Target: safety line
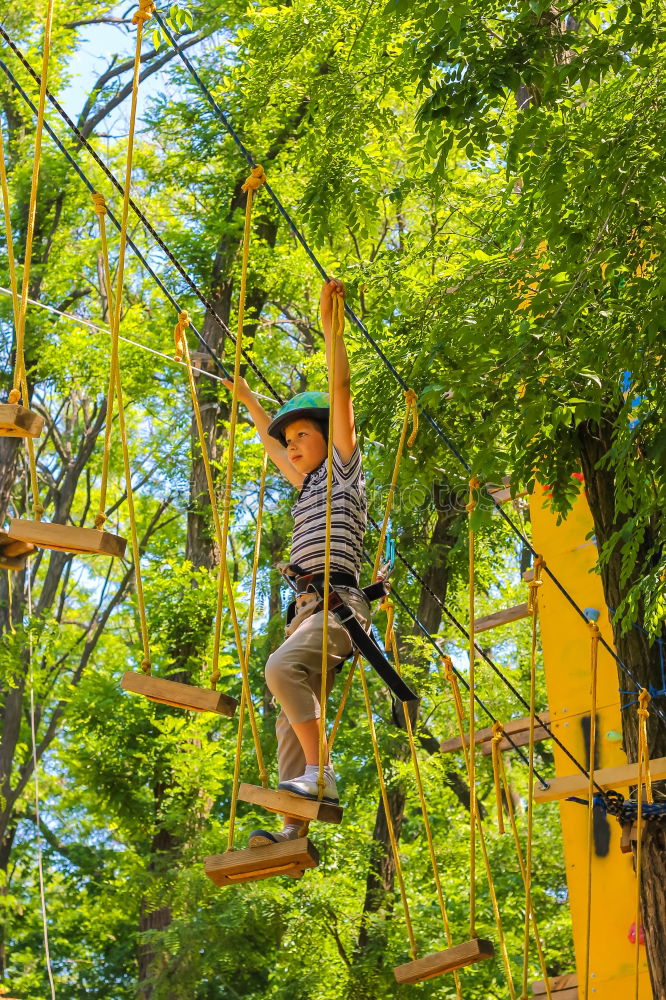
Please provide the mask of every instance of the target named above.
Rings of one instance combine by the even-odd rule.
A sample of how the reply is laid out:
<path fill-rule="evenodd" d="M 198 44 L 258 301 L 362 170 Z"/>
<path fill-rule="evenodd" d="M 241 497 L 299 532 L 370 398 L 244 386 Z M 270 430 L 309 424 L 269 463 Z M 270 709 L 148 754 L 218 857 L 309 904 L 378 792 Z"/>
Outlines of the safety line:
<path fill-rule="evenodd" d="M 30 700 L 30 726 L 31 730 L 33 773 L 34 779 L 35 819 L 37 838 L 37 854 L 41 909 L 46 965 L 50 985 L 52 1000 L 56 1000 L 55 986 L 51 963 L 43 865 L 42 837 L 40 822 L 40 801 L 36 736 L 33 659 L 32 612 L 32 590 L 30 569 L 28 564 L 27 581 L 28 611 L 29 619 L 28 644 Z M 11 594 L 11 580 L 8 587 Z"/>
<path fill-rule="evenodd" d="M 396 555 L 414 578 L 433 598 L 449 620 L 465 638 L 469 640 L 469 633 L 465 627 L 443 603 L 417 571 L 402 555 L 396 547 Z M 488 655 L 483 648 L 477 645 L 477 652 L 522 705 L 529 712 L 530 704 Z M 584 777 L 589 778 L 589 772 L 553 732 L 548 723 L 535 713 L 535 721 L 548 732 L 550 737 L 581 773 Z M 405 602 L 399 596 L 393 587 L 391 591 L 441 656 L 443 654 L 436 641 Z M 505 737 L 526 765 L 528 761 L 521 748 L 517 747 L 509 734 L 505 732 Z M 493 722 L 498 721 L 478 697 L 477 702 Z M 535 775 L 544 788 L 549 788 L 548 782 L 535 771 Z M 465 687 L 469 689 L 467 682 L 454 667 L 455 672 Z M 596 787 L 601 795 L 605 794 L 603 789 L 595 782 Z M 369 516 L 370 523 L 377 529 L 377 523 Z"/>
<path fill-rule="evenodd" d="M 28 304 L 34 307 L 40 308 L 58 316 L 87 327 L 97 332 L 110 336 L 111 332 L 108 327 L 102 326 L 68 311 L 61 310 L 46 303 L 28 297 Z M 158 357 L 171 363 L 186 368 L 186 362 L 176 360 L 173 355 L 169 355 L 123 336 L 119 335 L 119 340 L 129 345 Z M 196 373 L 219 382 L 224 382 L 225 378 L 203 368 L 198 368 Z M 256 397 L 272 402 L 276 400 L 271 396 L 267 396 L 258 392 L 253 392 Z M 0 295 L 12 296 L 11 290 L 0 285 Z"/>
<path fill-rule="evenodd" d="M 151 235 L 195 295 L 225 333 L 235 345 L 235 337 L 226 323 L 217 313 L 212 303 L 197 285 L 132 198 L 130 197 L 129 204 L 136 216 Z M 46 89 L 46 97 L 68 126 L 76 138 L 120 194 L 124 198 L 124 187 L 100 157 L 93 147 L 54 96 Z M 40 81 L 39 76 L 7 33 L 1 24 L 0 33 L 24 67 L 39 85 Z M 284 402 L 280 396 L 246 352 L 242 351 L 243 356 L 257 376 L 279 402 Z M 218 366 L 226 375 L 227 371 L 212 349 L 190 323 L 192 330 Z M 20 88 L 8 70 L 3 67 L 21 93 Z M 169 296 L 175 308 L 181 311 L 173 299 Z M 69 153 L 64 153 L 72 163 Z M 128 238 L 128 244 L 136 250 Z"/>
<path fill-rule="evenodd" d="M 155 17 L 167 37 L 224 127 L 251 166 L 256 165 L 254 158 L 244 145 L 226 115 L 217 103 L 189 59 L 157 11 Z M 266 190 L 298 241 L 322 277 L 329 278 L 323 267 L 268 182 Z M 363 334 L 405 392 L 410 388 L 369 332 L 365 324 L 345 302 L 345 310 L 350 319 Z M 471 467 L 457 447 L 429 411 L 422 405 L 419 410 L 467 472 L 471 473 Z M 535 558 L 540 556 L 530 542 L 497 501 L 492 498 L 501 516 Z M 557 579 L 546 564 L 544 570 L 583 621 L 587 624 L 585 613 Z M 639 691 L 641 686 L 616 652 L 602 636 L 600 642 L 623 670 Z M 662 722 L 666 723 L 666 716 L 657 706 L 655 710 Z"/>

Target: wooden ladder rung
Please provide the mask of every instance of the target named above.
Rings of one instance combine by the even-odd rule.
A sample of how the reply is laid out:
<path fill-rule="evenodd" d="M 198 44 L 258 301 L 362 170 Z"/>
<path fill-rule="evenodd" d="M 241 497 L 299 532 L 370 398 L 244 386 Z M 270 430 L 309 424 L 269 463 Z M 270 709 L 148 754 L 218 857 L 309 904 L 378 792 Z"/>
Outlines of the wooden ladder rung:
<path fill-rule="evenodd" d="M 482 939 L 472 939 L 449 949 L 431 954 L 394 968 L 394 974 L 397 982 L 403 984 L 415 984 L 493 957 L 494 949 L 490 941 Z"/>
<path fill-rule="evenodd" d="M 529 745 L 530 734 L 528 730 L 511 735 L 511 741 L 506 737 L 501 740 L 499 744 L 499 751 L 504 752 L 509 751 L 515 748 Z M 536 725 L 534 733 L 535 742 L 540 742 L 550 738 L 551 734 L 546 728 L 537 726 Z M 487 741 L 481 744 L 481 750 L 483 755 L 488 756 L 492 756 L 492 741 Z"/>
<path fill-rule="evenodd" d="M 575 795 L 587 794 L 589 786 L 588 778 L 580 772 L 576 774 L 551 779 L 546 789 L 542 788 L 537 782 L 534 792 L 534 802 L 547 802 L 560 800 Z M 596 770 L 594 775 L 596 784 L 605 790 L 629 786 L 638 782 L 638 764 L 628 764 Z M 650 761 L 650 775 L 653 782 L 666 778 L 666 756 Z"/>
<path fill-rule="evenodd" d="M 40 436 L 43 428 L 44 418 L 38 414 L 18 404 L 0 403 L 0 437 L 18 437 L 23 438 Z"/>
<path fill-rule="evenodd" d="M 315 847 L 306 836 L 295 840 L 235 851 L 207 857 L 204 863 L 205 874 L 218 886 L 233 885 L 283 875 L 300 878 L 306 869 L 317 867 L 319 863 L 319 855 Z"/>
<path fill-rule="evenodd" d="M 504 732 L 513 736 L 520 734 L 529 729 L 530 722 L 529 717 L 525 717 L 517 719 L 510 719 L 504 725 Z M 475 733 L 475 744 L 481 744 L 484 753 L 486 752 L 484 744 L 492 740 L 493 732 L 492 726 L 479 729 Z M 462 748 L 460 737 L 456 737 L 443 741 L 440 747 L 440 752 L 451 752 Z M 541 710 L 538 714 L 543 723 L 547 725 L 550 724 L 550 712 Z M 469 746 L 469 737 L 465 735 L 465 746 Z"/>
<path fill-rule="evenodd" d="M 577 1000 L 578 994 L 576 974 L 567 974 L 557 977 L 551 978 L 549 981 L 551 992 L 556 998 L 556 1000 Z M 546 984 L 545 981 L 538 981 L 532 984 L 532 993 L 540 1000 L 547 996 Z"/>
<path fill-rule="evenodd" d="M 12 539 L 29 543 L 39 548 L 90 555 L 105 555 L 113 557 L 123 557 L 126 547 L 126 540 L 108 532 L 95 529 L 13 518 L 10 522 L 9 533 Z"/>
<path fill-rule="evenodd" d="M 276 789 L 270 789 L 241 783 L 239 790 L 239 799 L 276 813 L 291 815 L 301 819 L 339 824 L 342 820 L 343 814 L 343 808 L 338 805 L 307 799 L 292 792 Z"/>
<path fill-rule="evenodd" d="M 238 702 L 234 698 L 215 690 L 169 680 L 140 672 L 124 672 L 121 684 L 123 689 L 143 696 L 155 702 L 190 711 L 209 712 L 230 717 L 234 715 Z"/>
<path fill-rule="evenodd" d="M 475 620 L 474 627 L 475 634 L 481 632 L 530 617 L 527 602 L 507 609 L 502 610 Z"/>

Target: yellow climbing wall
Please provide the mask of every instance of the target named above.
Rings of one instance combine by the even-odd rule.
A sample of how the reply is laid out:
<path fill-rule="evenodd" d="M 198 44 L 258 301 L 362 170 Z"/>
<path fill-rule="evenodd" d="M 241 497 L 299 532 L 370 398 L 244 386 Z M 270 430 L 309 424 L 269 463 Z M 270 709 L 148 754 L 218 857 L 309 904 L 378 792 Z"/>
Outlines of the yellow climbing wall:
<path fill-rule="evenodd" d="M 633 867 L 633 855 L 620 853 L 620 826 L 613 817 L 597 817 L 595 828 L 595 850 L 592 865 L 592 881 L 590 975 L 589 1000 L 627 1000 L 634 997 L 635 946 L 627 938 L 635 919 L 636 883 Z M 577 759 L 586 764 L 589 760 L 590 682 L 590 629 L 546 575 L 539 591 L 539 620 L 552 730 Z M 529 502 L 534 547 L 581 608 L 596 608 L 600 613 L 598 624 L 604 638 L 612 645 L 613 640 L 600 577 L 592 572 L 597 554 L 595 542 L 586 538 L 593 530 L 592 518 L 582 490 L 570 516 L 557 526 L 557 517 L 547 509 L 543 488 L 539 486 Z M 578 996 L 582 1000 L 587 902 L 587 809 L 579 804 L 565 801 L 551 805 L 539 804 L 535 808 L 560 812 L 578 978 Z M 614 735 L 621 732 L 617 668 L 614 660 L 600 645 L 598 667 L 596 769 L 626 764 L 626 756 Z M 575 766 L 557 746 L 553 745 L 557 777 L 575 773 Z M 652 1000 L 644 947 L 641 947 L 640 1000 Z"/>

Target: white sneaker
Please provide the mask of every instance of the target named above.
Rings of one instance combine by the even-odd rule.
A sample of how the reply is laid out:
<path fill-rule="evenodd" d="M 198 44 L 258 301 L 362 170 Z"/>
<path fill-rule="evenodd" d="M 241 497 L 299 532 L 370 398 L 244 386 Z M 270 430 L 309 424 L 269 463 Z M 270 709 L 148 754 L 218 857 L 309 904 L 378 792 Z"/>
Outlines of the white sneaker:
<path fill-rule="evenodd" d="M 298 839 L 300 825 L 288 824 L 280 831 L 275 833 L 262 830 L 256 830 L 251 833 L 248 839 L 248 847 L 255 848 Z"/>
<path fill-rule="evenodd" d="M 278 783 L 278 789 L 288 791 L 309 799 L 318 800 L 319 796 L 318 779 L 319 768 L 315 765 L 307 765 L 303 776 Z M 325 765 L 324 770 L 324 789 L 322 801 L 337 804 L 339 803 L 335 774 L 331 765 Z"/>

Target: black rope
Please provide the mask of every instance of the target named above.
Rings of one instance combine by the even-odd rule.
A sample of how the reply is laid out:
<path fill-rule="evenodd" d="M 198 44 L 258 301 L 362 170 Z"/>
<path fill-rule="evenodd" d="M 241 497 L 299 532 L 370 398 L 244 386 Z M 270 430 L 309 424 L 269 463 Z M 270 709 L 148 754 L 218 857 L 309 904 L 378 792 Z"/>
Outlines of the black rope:
<path fill-rule="evenodd" d="M 250 166 L 255 166 L 256 162 L 250 151 L 246 148 L 225 112 L 220 108 L 183 49 L 158 12 L 154 16 L 225 129 L 235 142 Z M 321 264 L 291 217 L 267 181 L 264 186 L 272 200 L 319 273 L 325 279 L 329 278 Z M 345 302 L 345 312 L 369 342 L 403 390 L 407 391 L 409 386 L 371 335 L 362 321 Z M 468 474 L 472 468 L 440 425 L 423 406 L 419 405 L 420 412 L 464 468 Z M 492 498 L 500 514 L 536 559 L 539 554 L 497 501 Z M 588 617 L 545 564 L 544 570 L 582 620 L 586 622 Z M 601 636 L 601 644 L 614 659 L 639 691 L 641 686 L 633 674 L 606 640 Z M 666 725 L 666 717 L 660 707 L 654 707 L 658 716 Z"/>
<path fill-rule="evenodd" d="M 402 555 L 396 547 L 396 554 L 404 566 L 419 584 L 435 601 L 442 612 L 464 637 L 469 641 L 469 632 L 465 627 L 446 606 L 418 572 Z M 483 648 L 475 642 L 475 649 L 502 682 L 529 713 L 530 704 L 510 680 L 493 661 Z M 539 726 L 546 730 L 554 742 L 585 777 L 589 779 L 589 773 L 584 766 L 558 738 L 547 723 L 535 711 L 535 719 Z M 400 603 L 440 655 L 444 655 L 437 642 L 402 599 L 398 598 Z M 527 764 L 528 762 L 522 752 L 514 743 L 509 734 L 505 732 L 504 736 Z M 469 690 L 469 685 L 454 667 L 457 676 Z M 376 530 L 380 530 L 379 526 L 370 515 L 369 520 Z M 594 781 L 595 786 L 602 795 L 604 790 Z M 547 783 L 537 775 L 543 787 L 548 787 Z M 489 710 L 483 706 L 489 716 Z M 391 595 L 396 592 L 391 588 Z M 494 722 L 498 720 L 491 716 Z"/>
<path fill-rule="evenodd" d="M 150 222 L 130 196 L 129 204 L 135 214 L 194 294 L 220 327 L 235 345 L 236 338 L 225 322 L 218 314 L 210 299 L 203 293 Z M 46 95 L 51 104 L 73 133 L 79 143 L 90 155 L 122 197 L 124 197 L 124 187 L 104 162 L 51 92 L 47 88 Z M 21 51 L 12 40 L 2 25 L 0 25 L 0 34 L 37 84 L 41 85 L 41 77 L 31 66 Z M 279 404 L 285 401 L 266 378 L 251 357 L 242 348 L 242 353 L 245 360 Z M 210 346 L 190 322 L 190 328 L 212 359 L 227 378 L 231 377 L 227 369 Z M 19 92 L 34 111 L 35 107 L 3 62 L 3 69 Z M 154 273 L 134 245 L 130 243 L 138 257 L 155 278 Z M 54 139 L 72 164 L 76 166 L 75 162 L 57 139 Z M 160 282 L 156 279 L 171 302 L 175 307 L 175 301 Z M 88 181 L 77 167 L 78 172 L 88 187 L 92 190 Z M 53 133 L 49 129 L 49 133 L 53 138 Z M 117 229 L 119 225 L 114 220 Z"/>

